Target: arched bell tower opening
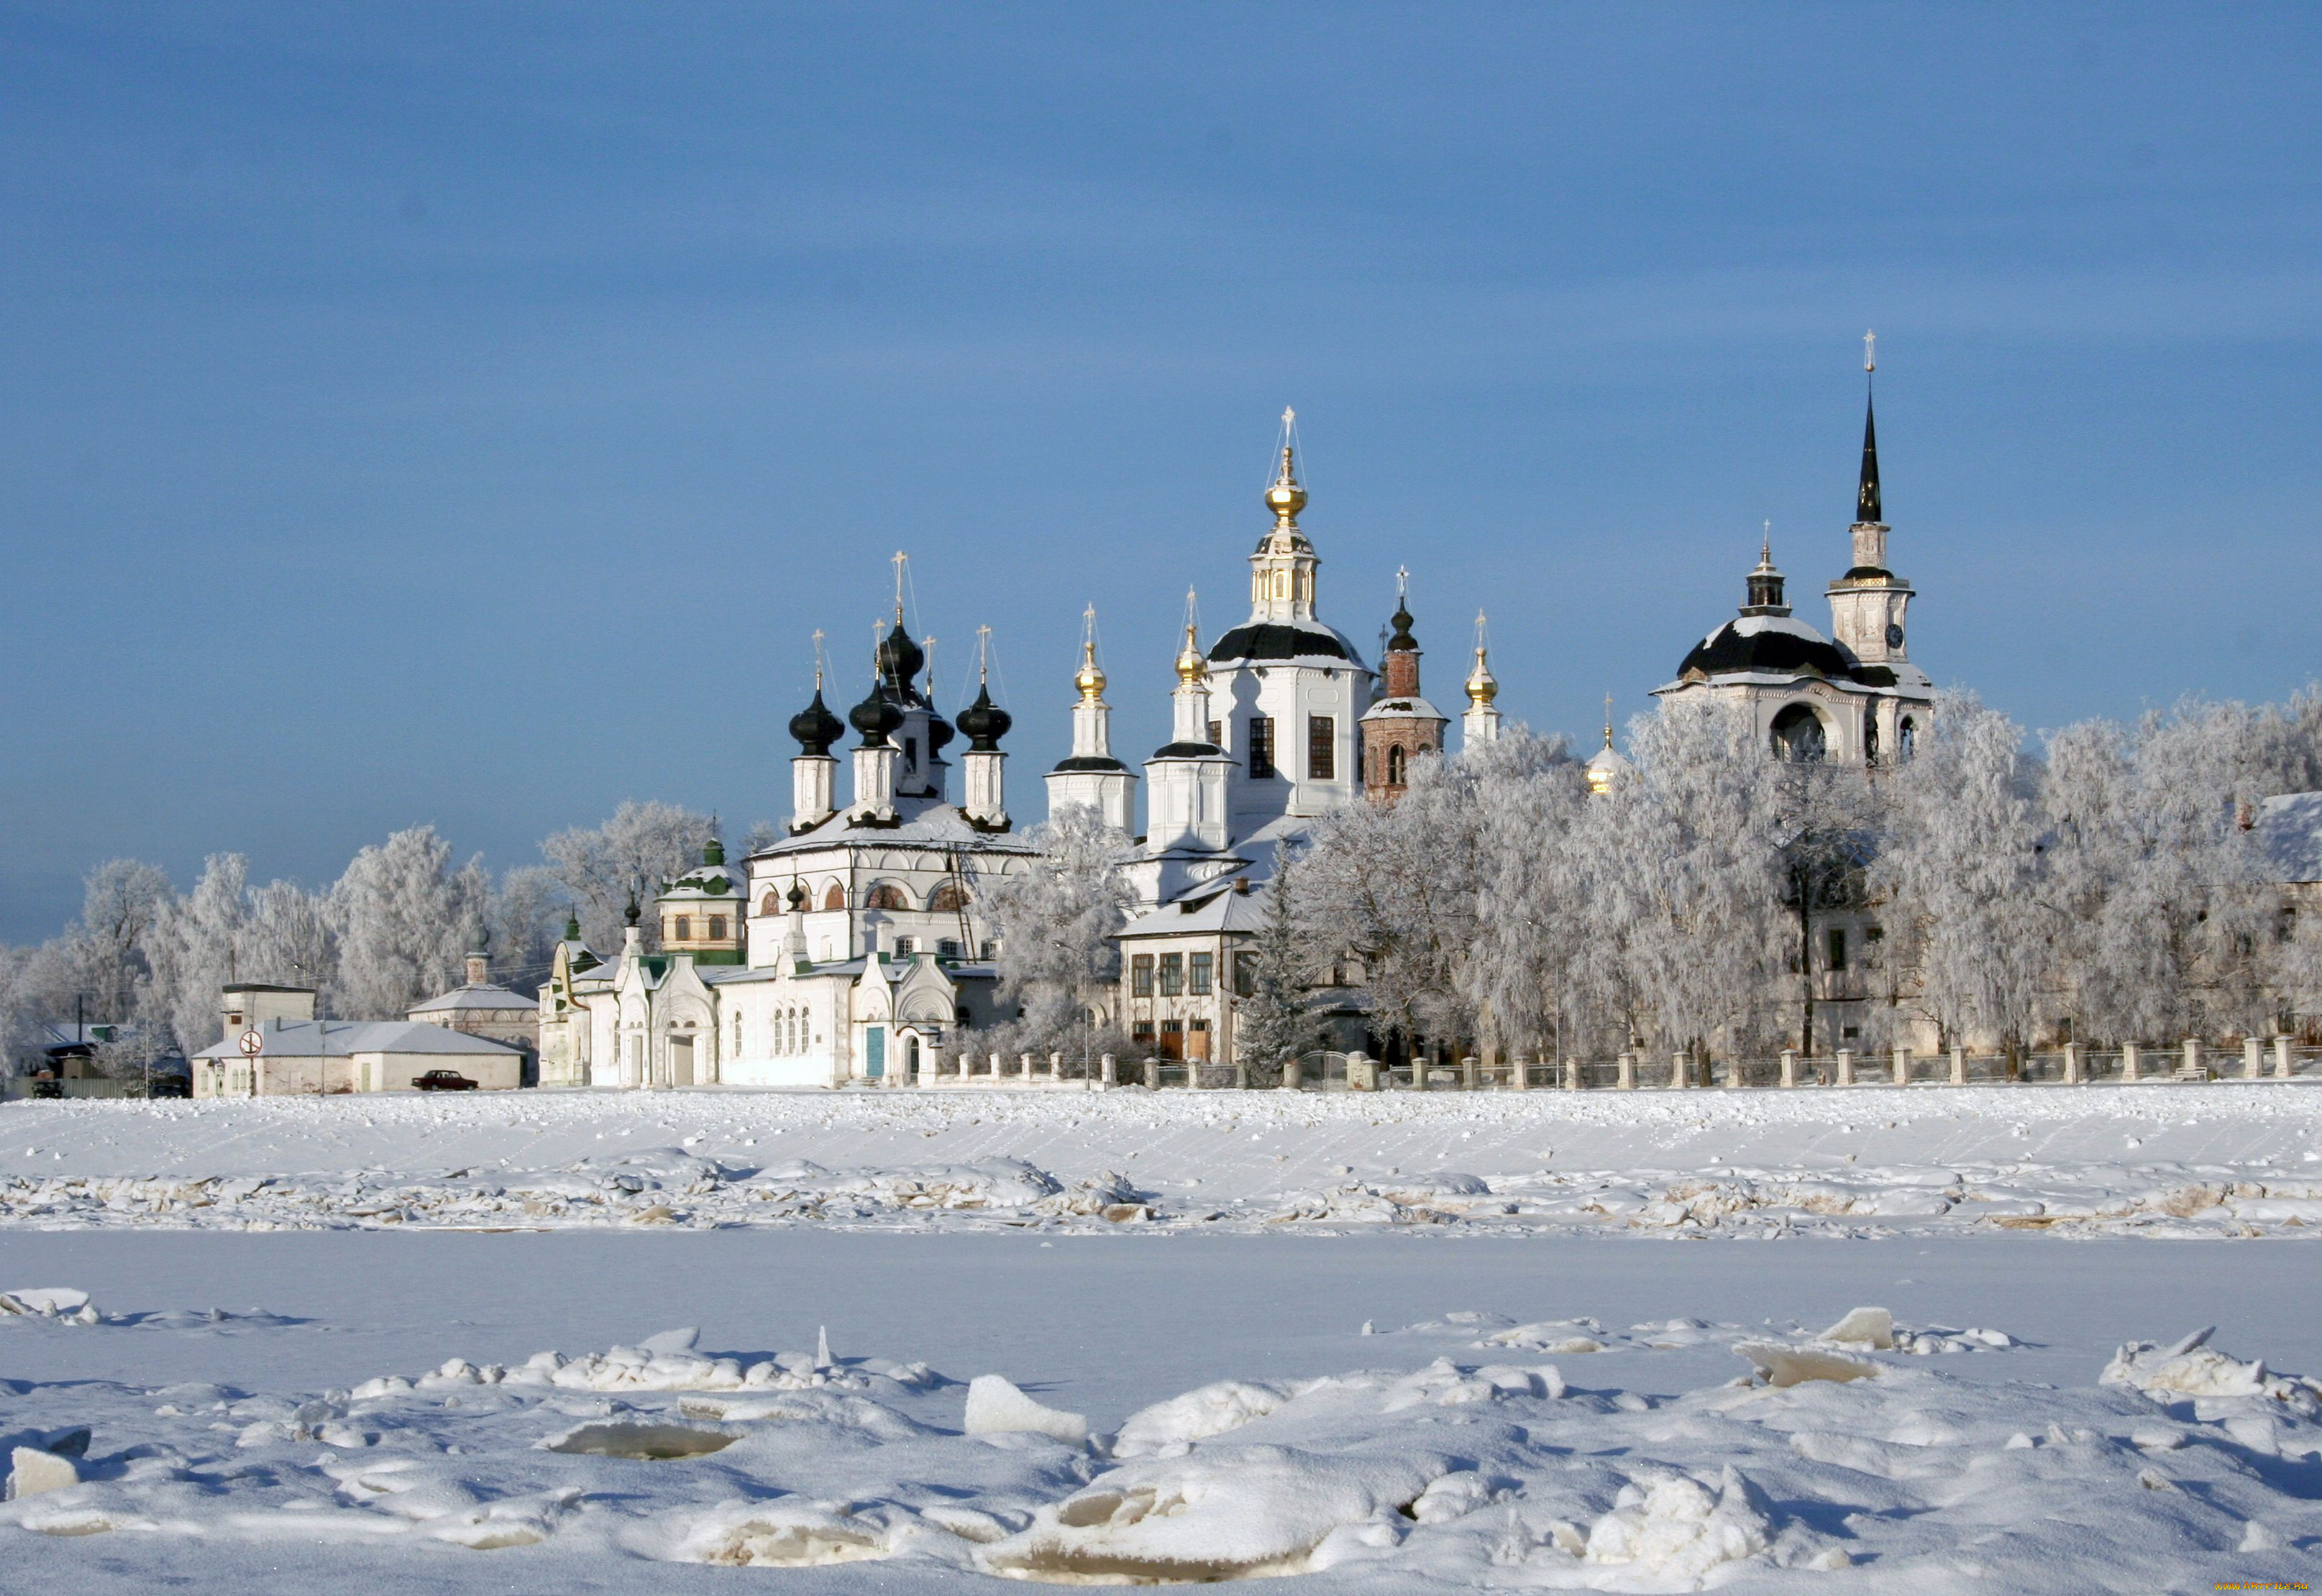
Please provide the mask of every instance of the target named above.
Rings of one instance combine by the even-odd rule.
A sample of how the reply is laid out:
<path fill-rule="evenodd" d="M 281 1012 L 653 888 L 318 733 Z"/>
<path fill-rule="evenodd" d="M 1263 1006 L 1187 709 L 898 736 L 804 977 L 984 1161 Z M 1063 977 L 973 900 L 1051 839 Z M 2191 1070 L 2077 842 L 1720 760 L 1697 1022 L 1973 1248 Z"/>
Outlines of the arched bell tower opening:
<path fill-rule="evenodd" d="M 1829 738 L 1822 719 L 1811 706 L 1796 702 L 1777 713 L 1770 726 L 1771 749 L 1777 756 L 1795 762 L 1819 762 L 1827 756 Z"/>

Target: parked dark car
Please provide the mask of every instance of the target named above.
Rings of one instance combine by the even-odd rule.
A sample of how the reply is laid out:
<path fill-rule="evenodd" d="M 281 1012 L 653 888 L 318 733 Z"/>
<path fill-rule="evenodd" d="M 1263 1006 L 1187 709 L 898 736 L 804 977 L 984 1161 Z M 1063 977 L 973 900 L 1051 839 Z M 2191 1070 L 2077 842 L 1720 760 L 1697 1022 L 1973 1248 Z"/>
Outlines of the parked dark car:
<path fill-rule="evenodd" d="M 477 1090 L 480 1083 L 447 1068 L 427 1071 L 416 1079 L 415 1087 L 421 1091 L 459 1091 Z"/>

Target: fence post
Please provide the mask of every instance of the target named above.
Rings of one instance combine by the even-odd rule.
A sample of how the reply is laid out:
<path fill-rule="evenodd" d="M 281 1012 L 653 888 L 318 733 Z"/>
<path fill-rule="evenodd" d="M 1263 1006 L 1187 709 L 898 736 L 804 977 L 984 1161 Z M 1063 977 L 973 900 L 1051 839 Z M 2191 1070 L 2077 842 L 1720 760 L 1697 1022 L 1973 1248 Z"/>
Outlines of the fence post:
<path fill-rule="evenodd" d="M 1952 1085 L 1964 1086 L 1968 1081 L 1965 1056 L 1963 1046 L 1955 1043 L 1950 1050 L 1950 1079 Z"/>
<path fill-rule="evenodd" d="M 1797 1054 L 1794 1050 L 1785 1049 L 1780 1053 L 1779 1085 L 1783 1088 L 1795 1088 L 1797 1083 L 1796 1067 L 1797 1063 Z"/>
<path fill-rule="evenodd" d="M 1836 1071 L 1835 1084 L 1842 1087 L 1849 1087 L 1855 1084 L 1853 1070 L 1854 1056 L 1851 1050 L 1841 1048 L 1836 1053 Z"/>
<path fill-rule="evenodd" d="M 1048 1056 L 1047 1078 L 1053 1082 L 1061 1080 L 1061 1053 L 1052 1052 Z"/>
<path fill-rule="evenodd" d="M 2064 1044 L 2063 1079 L 2066 1084 L 2084 1084 L 2086 1077 L 2082 1068 L 2080 1044 L 2076 1041 Z"/>
<path fill-rule="evenodd" d="M 1413 1048 L 1411 1063 L 1413 1090 L 1426 1090 L 1431 1089 L 1429 1079 L 1429 1060 Z"/>
<path fill-rule="evenodd" d="M 1302 1080 L 1302 1067 L 1300 1059 L 1294 1055 L 1284 1060 L 1282 1067 L 1280 1086 L 1281 1090 L 1294 1091 L 1300 1090 Z"/>
<path fill-rule="evenodd" d="M 1118 1085 L 1117 1063 L 1114 1055 L 1108 1053 L 1100 1056 L 1100 1077 L 1102 1085 L 1110 1088 Z"/>
<path fill-rule="evenodd" d="M 2135 1082 L 2140 1079 L 2140 1045 L 2133 1041 L 2122 1044 L 2122 1078 L 2125 1082 Z"/>
<path fill-rule="evenodd" d="M 2244 1037 L 2244 1078 L 2249 1080 L 2261 1079 L 2263 1072 L 2262 1056 L 2262 1044 L 2259 1039 L 2253 1035 Z"/>
<path fill-rule="evenodd" d="M 1670 1090 L 1682 1090 L 1690 1086 L 1687 1055 L 1681 1052 L 1672 1053 Z"/>
<path fill-rule="evenodd" d="M 1897 1045 L 1893 1049 L 1893 1083 L 1897 1086 L 1906 1086 L 1909 1085 L 1912 1056 L 1912 1050 L 1906 1046 Z"/>
<path fill-rule="evenodd" d="M 2273 1072 L 2275 1078 L 2287 1080 L 2292 1078 L 2291 1038 L 2286 1035 L 2279 1035 L 2272 1039 Z"/>
<path fill-rule="evenodd" d="M 1582 1087 L 1579 1060 L 1576 1057 L 1568 1057 L 1563 1061 L 1562 1074 L 1562 1090 L 1578 1091 Z"/>
<path fill-rule="evenodd" d="M 1159 1090 L 1161 1084 L 1159 1070 L 1159 1062 L 1156 1057 L 1147 1055 L 1143 1063 L 1145 1084 L 1149 1090 Z"/>
<path fill-rule="evenodd" d="M 1351 1091 L 1376 1091 L 1376 1081 L 1372 1064 L 1366 1055 L 1358 1051 L 1348 1055 L 1347 1066 L 1348 1090 Z"/>
<path fill-rule="evenodd" d="M 1249 1087 L 1248 1066 L 1245 1061 L 1238 1058 L 1232 1063 L 1233 1086 L 1238 1090 L 1246 1090 Z"/>
<path fill-rule="evenodd" d="M 1635 1055 L 1632 1053 L 1624 1052 L 1618 1056 L 1616 1086 L 1620 1090 L 1634 1090 L 1636 1084 L 1635 1074 Z"/>
<path fill-rule="evenodd" d="M 1725 1065 L 1725 1084 L 1729 1090 L 1739 1090 L 1744 1086 L 1743 1066 L 1739 1053 L 1728 1057 Z"/>
<path fill-rule="evenodd" d="M 1471 1092 L 1478 1090 L 1478 1060 L 1473 1055 L 1468 1055 L 1460 1060 L 1461 1090 Z"/>
<path fill-rule="evenodd" d="M 1530 1076 L 1531 1064 L 1523 1053 L 1519 1051 L 1512 1053 L 1510 1060 L 1510 1087 L 1514 1090 L 1529 1090 L 1531 1086 Z"/>
<path fill-rule="evenodd" d="M 2183 1068 L 2188 1072 L 2199 1075 L 2206 1079 L 2207 1072 L 2202 1057 L 2202 1045 L 2199 1037 L 2187 1037 L 2183 1044 Z"/>

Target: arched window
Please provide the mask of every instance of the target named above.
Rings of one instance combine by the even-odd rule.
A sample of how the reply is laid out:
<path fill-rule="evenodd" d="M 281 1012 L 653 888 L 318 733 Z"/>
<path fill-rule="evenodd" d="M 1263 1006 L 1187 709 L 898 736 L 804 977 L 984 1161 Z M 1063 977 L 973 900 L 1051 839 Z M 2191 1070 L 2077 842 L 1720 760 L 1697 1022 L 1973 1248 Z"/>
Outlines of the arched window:
<path fill-rule="evenodd" d="M 1386 782 L 1390 785 L 1402 785 L 1405 783 L 1406 760 L 1405 749 L 1399 745 L 1391 745 L 1387 751 L 1386 768 Z"/>
<path fill-rule="evenodd" d="M 1772 750 L 1778 757 L 1801 762 L 1816 762 L 1825 758 L 1826 740 L 1823 723 L 1809 706 L 1795 703 L 1778 713 L 1772 723 L 1770 738 Z"/>
<path fill-rule="evenodd" d="M 866 894 L 864 905 L 866 908 L 889 911 L 903 911 L 909 908 L 908 901 L 900 888 L 890 883 L 879 883 L 869 889 Z"/>
<path fill-rule="evenodd" d="M 690 918 L 685 916 L 679 916 L 674 918 L 673 926 L 673 940 L 681 941 L 690 940 Z"/>
<path fill-rule="evenodd" d="M 939 885 L 933 895 L 929 906 L 931 911 L 938 913 L 956 912 L 964 907 L 967 902 L 966 893 L 955 883 L 947 881 Z"/>
<path fill-rule="evenodd" d="M 1914 756 L 1915 750 L 1916 730 L 1915 718 L 1906 716 L 1900 723 L 1898 729 L 1899 759 L 1906 762 Z"/>
<path fill-rule="evenodd" d="M 1879 736 L 1876 707 L 1865 712 L 1863 719 L 1863 746 L 1865 763 L 1877 764 L 1879 754 Z"/>
<path fill-rule="evenodd" d="M 833 882 L 827 890 L 822 907 L 827 911 L 845 910 L 846 904 L 844 889 L 840 884 Z"/>
<path fill-rule="evenodd" d="M 772 917 L 781 914 L 783 907 L 779 894 L 770 888 L 762 898 L 758 911 L 762 916 Z"/>

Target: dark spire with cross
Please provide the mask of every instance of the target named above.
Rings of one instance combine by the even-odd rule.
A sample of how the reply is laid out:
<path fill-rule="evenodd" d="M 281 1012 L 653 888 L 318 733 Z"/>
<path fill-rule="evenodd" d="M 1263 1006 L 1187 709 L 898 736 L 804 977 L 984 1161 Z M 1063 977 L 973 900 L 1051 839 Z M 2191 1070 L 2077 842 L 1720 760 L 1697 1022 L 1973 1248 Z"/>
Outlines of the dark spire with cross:
<path fill-rule="evenodd" d="M 1875 370 L 1875 333 L 1865 333 L 1866 423 L 1858 493 L 1856 524 L 1882 524 L 1883 515 L 1875 432 L 1875 410 L 1870 391 L 1871 375 Z"/>

